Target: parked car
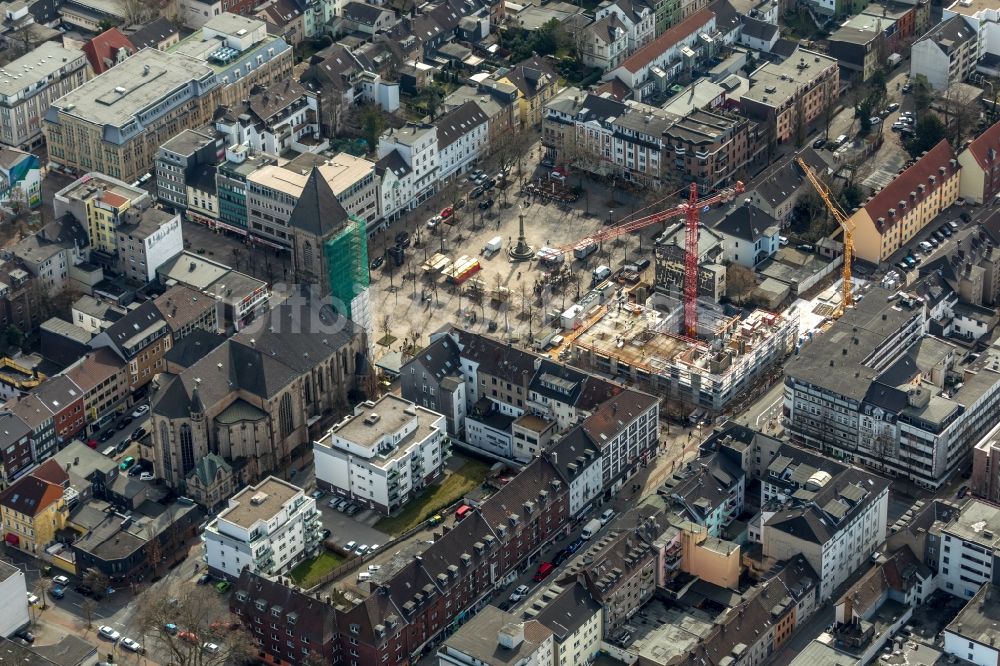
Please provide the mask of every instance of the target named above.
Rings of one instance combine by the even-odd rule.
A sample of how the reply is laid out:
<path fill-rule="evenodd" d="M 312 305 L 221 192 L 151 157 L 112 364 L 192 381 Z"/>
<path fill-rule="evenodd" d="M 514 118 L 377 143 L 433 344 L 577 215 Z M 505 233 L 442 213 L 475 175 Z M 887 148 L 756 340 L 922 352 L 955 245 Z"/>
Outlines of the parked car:
<path fill-rule="evenodd" d="M 451 217 L 454 213 L 454 209 L 451 205 L 442 209 L 439 216 L 443 219 L 447 219 Z"/>
<path fill-rule="evenodd" d="M 321 534 L 321 539 L 325 540 L 326 539 L 330 537 L 331 531 L 328 529 L 323 529 L 320 534 Z"/>
<path fill-rule="evenodd" d="M 190 643 L 196 644 L 198 643 L 198 639 L 197 635 L 192 632 L 188 631 L 180 631 L 176 634 L 180 639 Z"/>
<path fill-rule="evenodd" d="M 354 551 L 356 555 L 361 556 L 368 552 L 369 546 L 365 544 L 360 544 Z"/>
<path fill-rule="evenodd" d="M 360 507 L 352 504 L 347 507 L 346 512 L 348 516 L 353 516 L 360 511 Z"/>
<path fill-rule="evenodd" d="M 382 266 L 384 262 L 384 256 L 377 257 L 371 262 L 370 267 L 371 270 L 376 270 Z"/>
<path fill-rule="evenodd" d="M 134 430 L 132 434 L 131 439 L 137 441 L 141 439 L 146 436 L 147 432 L 145 428 L 140 426 Z"/>
<path fill-rule="evenodd" d="M 485 189 L 480 186 L 478 186 L 471 191 L 470 196 L 473 199 L 477 199 L 485 194 Z"/>
<path fill-rule="evenodd" d="M 566 181 L 566 175 L 558 170 L 550 172 L 550 177 L 551 179 L 564 184 Z"/>
<path fill-rule="evenodd" d="M 65 597 L 65 592 L 64 587 L 56 586 L 51 589 L 50 594 L 53 598 L 57 599 L 61 599 Z"/>
<path fill-rule="evenodd" d="M 164 625 L 164 630 L 170 635 L 176 635 L 178 631 L 177 625 L 172 623 L 168 623 Z"/>
<path fill-rule="evenodd" d="M 489 198 L 477 204 L 481 210 L 486 210 L 492 208 L 495 202 L 493 198 Z"/>
<path fill-rule="evenodd" d="M 532 579 L 536 582 L 540 582 L 550 575 L 555 568 L 551 562 L 543 562 L 538 568 Z"/>
<path fill-rule="evenodd" d="M 200 585 L 205 585 L 211 582 L 212 578 L 209 574 L 204 574 L 198 579 L 197 584 Z"/>
<path fill-rule="evenodd" d="M 443 218 L 439 215 L 436 215 L 428 220 L 427 225 L 430 228 L 436 228 Z"/>
<path fill-rule="evenodd" d="M 962 499 L 966 495 L 968 491 L 968 485 L 964 485 L 958 490 L 957 495 L 956 494 L 957 499 Z"/>
<path fill-rule="evenodd" d="M 52 578 L 53 582 L 56 584 L 64 586 L 69 584 L 69 578 L 63 575 L 57 575 Z"/>
<path fill-rule="evenodd" d="M 123 459 L 119 466 L 121 471 L 127 471 L 135 464 L 136 460 L 133 456 L 128 456 Z"/>
<path fill-rule="evenodd" d="M 959 230 L 959 226 L 957 222 L 953 220 L 949 220 L 947 223 L 947 227 L 954 231 L 958 231 Z M 960 199 L 959 201 L 964 201 Z"/>
<path fill-rule="evenodd" d="M 821 137 L 815 140 L 812 145 L 813 149 L 821 149 L 826 143 L 826 139 Z"/>
<path fill-rule="evenodd" d="M 34 633 L 27 629 L 23 629 L 15 633 L 15 636 L 25 641 L 30 644 L 34 643 L 35 639 Z"/>
<path fill-rule="evenodd" d="M 347 542 L 344 546 L 345 550 L 350 551 L 348 552 L 353 552 L 357 545 L 357 542 L 352 540 L 352 541 Z"/>
<path fill-rule="evenodd" d="M 36 605 L 40 602 L 38 596 L 30 592 L 26 592 L 27 598 L 29 605 Z"/>
<path fill-rule="evenodd" d="M 104 638 L 113 642 L 117 642 L 121 638 L 121 634 L 117 631 L 111 627 L 106 625 L 99 626 L 98 632 L 100 636 Z"/>
<path fill-rule="evenodd" d="M 112 438 L 116 432 L 114 428 L 110 428 L 100 435 L 99 440 L 102 443 L 106 442 Z"/>
<path fill-rule="evenodd" d="M 143 649 L 140 643 L 130 638 L 123 638 L 120 644 L 127 649 L 135 653 L 142 653 Z"/>
<path fill-rule="evenodd" d="M 912 90 L 912 84 L 908 83 L 907 83 L 902 86 L 901 90 L 902 94 L 909 94 Z"/>
<path fill-rule="evenodd" d="M 612 519 L 615 514 L 614 510 L 609 508 L 602 513 L 600 517 L 601 525 L 605 525 Z"/>
<path fill-rule="evenodd" d="M 220 648 L 216 643 L 207 642 L 203 644 L 202 649 L 206 652 L 213 654 L 219 653 Z"/>
<path fill-rule="evenodd" d="M 523 584 L 519 585 L 509 597 L 509 601 L 512 603 L 518 602 L 524 598 L 530 589 L 527 585 Z"/>
<path fill-rule="evenodd" d="M 889 104 L 886 108 L 890 113 L 895 112 L 898 108 L 899 110 L 899 104 L 894 102 Z"/>
<path fill-rule="evenodd" d="M 132 412 L 131 416 L 133 419 L 143 417 L 149 410 L 149 406 L 145 404 L 139 406 Z"/>
<path fill-rule="evenodd" d="M 145 482 L 154 481 L 154 475 L 150 472 L 145 472 L 145 471 L 139 474 L 139 480 Z"/>

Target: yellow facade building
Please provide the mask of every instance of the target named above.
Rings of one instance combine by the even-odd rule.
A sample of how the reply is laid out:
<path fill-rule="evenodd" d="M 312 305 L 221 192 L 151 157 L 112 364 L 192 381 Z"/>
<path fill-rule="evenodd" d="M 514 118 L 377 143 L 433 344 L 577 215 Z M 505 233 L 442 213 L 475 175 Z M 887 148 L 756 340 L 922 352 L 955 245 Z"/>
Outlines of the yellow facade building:
<path fill-rule="evenodd" d="M 12 546 L 32 555 L 40 555 L 55 539 L 57 531 L 65 527 L 68 512 L 63 497 L 63 488 L 55 484 L 32 475 L 29 475 L 15 482 L 0 495 L 0 518 L 3 526 L 4 540 L 8 546 Z"/>
<path fill-rule="evenodd" d="M 959 194 L 960 166 L 946 140 L 943 140 L 934 147 L 869 200 L 849 218 L 854 227 L 854 253 L 856 258 L 877 264 L 888 259 L 898 250 L 906 244 L 942 211 L 955 202 Z"/>

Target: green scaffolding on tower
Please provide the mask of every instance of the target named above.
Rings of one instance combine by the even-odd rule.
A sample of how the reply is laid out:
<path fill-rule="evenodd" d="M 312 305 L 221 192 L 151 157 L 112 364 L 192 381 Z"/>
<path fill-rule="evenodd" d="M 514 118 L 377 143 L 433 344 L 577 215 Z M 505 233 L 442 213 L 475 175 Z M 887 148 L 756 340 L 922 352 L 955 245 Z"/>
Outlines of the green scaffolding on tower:
<path fill-rule="evenodd" d="M 334 308 L 348 318 L 353 319 L 351 309 L 354 298 L 369 286 L 366 221 L 352 215 L 345 228 L 325 242 L 324 246 L 330 291 Z"/>

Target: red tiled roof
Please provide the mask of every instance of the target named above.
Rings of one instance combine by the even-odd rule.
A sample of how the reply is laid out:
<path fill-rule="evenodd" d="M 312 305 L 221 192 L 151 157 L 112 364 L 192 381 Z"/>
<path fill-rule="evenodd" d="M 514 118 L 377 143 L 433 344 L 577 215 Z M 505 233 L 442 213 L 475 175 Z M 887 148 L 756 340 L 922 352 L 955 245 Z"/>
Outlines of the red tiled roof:
<path fill-rule="evenodd" d="M 969 144 L 967 148 L 976 160 L 980 167 L 985 170 L 989 170 L 992 162 L 995 161 L 1000 154 L 1000 121 L 989 127 L 989 128 Z M 989 155 L 991 148 L 994 152 L 991 160 Z"/>
<path fill-rule="evenodd" d="M 865 210 L 874 222 L 883 217 L 885 221 L 879 232 L 884 233 L 893 227 L 913 205 L 910 196 L 911 191 L 916 193 L 918 202 L 923 196 L 917 187 L 922 184 L 925 189 L 924 195 L 941 186 L 945 179 L 957 173 L 957 163 L 953 169 L 950 163 L 954 156 L 947 141 L 943 139 L 910 167 L 896 177 L 884 188 L 870 199 L 865 206 Z M 902 210 L 898 207 L 901 201 L 905 202 L 906 208 Z M 939 171 L 942 166 L 946 170 L 943 177 Z M 932 188 L 930 181 L 932 175 L 936 181 Z M 890 215 L 889 210 L 896 210 L 895 215 Z"/>
<path fill-rule="evenodd" d="M 104 61 L 108 60 L 115 61 L 117 52 L 122 48 L 127 49 L 130 53 L 134 53 L 136 49 L 128 38 L 114 26 L 93 38 L 84 45 L 83 50 L 95 75 L 100 74 L 110 69 Z"/>
<path fill-rule="evenodd" d="M 119 208 L 128 202 L 128 199 L 112 192 L 105 191 L 100 195 L 100 199 L 112 207 Z"/>
<path fill-rule="evenodd" d="M 68 484 L 69 478 L 68 474 L 61 466 L 57 460 L 50 458 L 30 473 L 31 475 L 55 485 L 64 486 Z"/>
<path fill-rule="evenodd" d="M 699 30 L 716 15 L 707 8 L 703 8 L 669 29 L 657 38 L 639 50 L 623 62 L 621 66 L 633 73 L 637 72 L 682 39 Z"/>
<path fill-rule="evenodd" d="M 27 516 L 36 516 L 63 496 L 63 489 L 59 486 L 32 475 L 28 475 L 18 480 L 4 491 L 0 496 L 0 504 L 12 510 Z"/>

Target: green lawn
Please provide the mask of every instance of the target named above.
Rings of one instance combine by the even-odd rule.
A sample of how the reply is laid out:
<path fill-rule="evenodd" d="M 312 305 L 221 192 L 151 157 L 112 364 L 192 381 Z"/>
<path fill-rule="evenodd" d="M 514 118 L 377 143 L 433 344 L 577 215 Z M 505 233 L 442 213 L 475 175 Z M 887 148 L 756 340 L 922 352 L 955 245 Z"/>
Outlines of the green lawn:
<path fill-rule="evenodd" d="M 483 482 L 489 468 L 487 464 L 471 459 L 456 471 L 448 473 L 442 482 L 426 489 L 419 495 L 410 501 L 395 515 L 380 519 L 373 528 L 394 536 L 404 533 L 460 498 Z"/>
<path fill-rule="evenodd" d="M 300 563 L 289 572 L 289 577 L 298 585 L 304 589 L 308 589 L 319 583 L 322 577 L 344 562 L 344 558 L 325 549 L 321 553 Z"/>

